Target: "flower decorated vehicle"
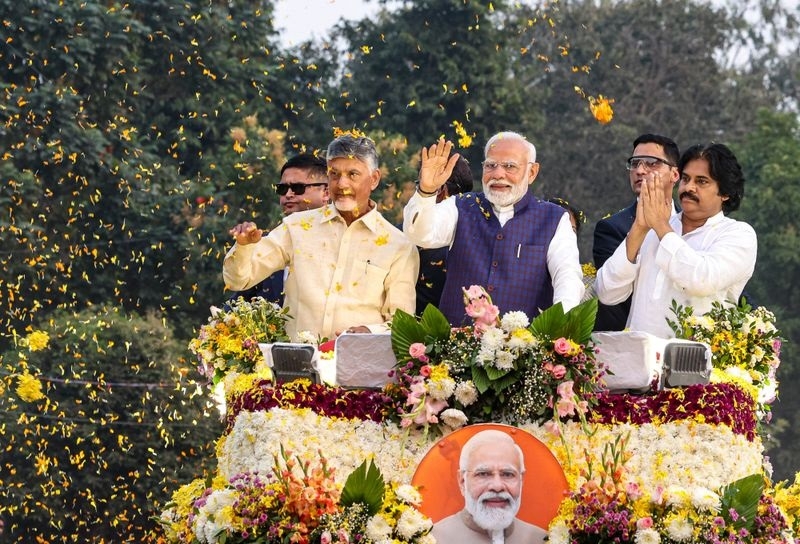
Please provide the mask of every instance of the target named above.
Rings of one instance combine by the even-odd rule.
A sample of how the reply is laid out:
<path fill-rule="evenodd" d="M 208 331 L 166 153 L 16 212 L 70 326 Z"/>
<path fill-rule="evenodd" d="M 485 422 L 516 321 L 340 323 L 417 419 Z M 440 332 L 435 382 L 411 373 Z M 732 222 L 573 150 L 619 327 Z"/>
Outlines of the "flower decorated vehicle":
<path fill-rule="evenodd" d="M 478 285 L 464 290 L 466 312 L 474 321 L 474 326 L 452 329 L 443 314 L 433 306 L 428 306 L 419 320 L 401 311 L 397 312 L 392 323 L 392 343 L 398 363 L 397 367 L 398 385 L 391 391 L 404 405 L 401 411 L 402 425 L 439 426 L 455 429 L 468 423 L 499 421 L 515 424 L 533 421 L 552 422 L 565 417 L 584 417 L 601 386 L 605 370 L 596 359 L 591 335 L 597 303 L 593 298 L 565 313 L 559 303 L 544 311 L 532 321 L 522 312 L 512 311 L 502 316 L 486 291 Z"/>
<path fill-rule="evenodd" d="M 763 412 L 758 386 L 774 378 L 780 344 L 771 314 L 742 310 L 753 317 L 721 319 L 713 330 L 729 329 L 725 321 L 747 324 L 749 348 L 734 351 L 735 342 L 719 341 L 715 363 L 720 377 L 711 383 L 651 391 L 644 395 L 614 394 L 603 389 L 603 369 L 590 335 L 597 305 L 593 299 L 565 313 L 558 304 L 532 319 L 515 311 L 501 316 L 482 287 L 465 289 L 465 305 L 475 324 L 453 329 L 437 309 L 429 306 L 419 319 L 398 311 L 391 325 L 392 347 L 398 361 L 392 383 L 382 390 L 341 388 L 302 380 L 276 384 L 270 376 L 237 362 L 223 363 L 226 431 L 217 443 L 217 471 L 181 487 L 160 516 L 168 543 L 236 543 L 331 542 L 431 544 L 430 523 L 411 483 L 416 469 L 428 453 L 461 425 L 483 422 L 508 423 L 542 443 L 562 467 L 569 491 L 548 528 L 552 544 L 662 544 L 713 542 L 745 544 L 793 543 L 800 526 L 800 483 L 770 483 L 770 469 L 758 431 Z M 701 338 L 703 322 L 686 314 L 684 337 Z M 743 379 L 731 365 L 746 369 L 750 380 Z"/>
<path fill-rule="evenodd" d="M 258 344 L 289 340 L 285 328 L 288 317 L 287 310 L 258 296 L 249 301 L 240 297 L 229 302 L 225 309 L 213 307 L 208 322 L 201 327 L 197 337 L 191 340 L 189 350 L 198 357 L 200 374 L 213 384 L 218 384 L 229 372 L 250 373 L 255 370 L 258 363 L 263 362 L 263 356 Z"/>

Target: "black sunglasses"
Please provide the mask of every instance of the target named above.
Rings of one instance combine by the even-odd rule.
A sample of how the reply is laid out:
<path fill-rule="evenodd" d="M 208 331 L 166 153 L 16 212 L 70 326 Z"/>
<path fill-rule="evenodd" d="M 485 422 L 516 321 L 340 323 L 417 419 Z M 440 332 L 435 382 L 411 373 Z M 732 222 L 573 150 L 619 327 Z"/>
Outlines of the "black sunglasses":
<path fill-rule="evenodd" d="M 329 184 L 326 182 L 318 182 L 316 183 L 310 183 L 306 184 L 302 183 L 282 183 L 275 185 L 275 189 L 278 195 L 285 196 L 290 188 L 295 195 L 300 195 L 304 194 L 307 187 L 322 186 L 326 186 Z"/>

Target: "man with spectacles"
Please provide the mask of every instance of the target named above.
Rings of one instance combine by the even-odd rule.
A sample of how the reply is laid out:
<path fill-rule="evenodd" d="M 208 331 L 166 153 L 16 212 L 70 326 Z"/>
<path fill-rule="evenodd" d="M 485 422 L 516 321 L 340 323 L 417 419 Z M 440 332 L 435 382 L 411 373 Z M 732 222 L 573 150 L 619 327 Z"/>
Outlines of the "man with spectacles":
<path fill-rule="evenodd" d="M 327 205 L 329 201 L 327 174 L 327 165 L 325 159 L 308 153 L 304 153 L 290 157 L 282 167 L 280 173 L 280 181 L 275 187 L 285 217 L 295 212 L 318 208 Z M 247 300 L 257 297 L 261 297 L 276 304 L 283 305 L 284 298 L 283 291 L 285 270 L 279 270 L 248 290 L 236 292 L 231 296 L 230 300 L 242 297 Z"/>
<path fill-rule="evenodd" d="M 449 247 L 447 275 L 440 302 L 440 309 L 454 327 L 470 323 L 463 302 L 463 289 L 473 285 L 484 286 L 501 312 L 521 311 L 532 317 L 559 301 L 566 311 L 580 303 L 584 290 L 576 236 L 567 213 L 562 207 L 535 198 L 528 190 L 539 172 L 535 147 L 517 132 L 499 132 L 486 143 L 482 180 L 483 191 L 456 195 L 437 203 L 435 196 L 452 172 L 459 155 L 450 155 L 453 144 L 442 140 L 422 151 L 422 162 L 417 190 L 404 209 L 404 230 L 415 244 L 423 248 Z"/>
<path fill-rule="evenodd" d="M 593 258 L 596 269 L 600 269 L 606 261 L 623 241 L 633 225 L 642 184 L 656 175 L 663 176 L 665 180 L 674 185 L 678 180 L 677 163 L 680 155 L 678 145 L 671 139 L 663 135 L 646 133 L 641 135 L 634 140 L 632 156 L 626 162 L 631 188 L 637 198 L 632 204 L 616 213 L 597 222 L 595 226 L 593 241 Z M 626 327 L 631 301 L 627 299 L 616 305 L 599 304 L 594 331 L 621 331 Z"/>
<path fill-rule="evenodd" d="M 516 518 L 521 505 L 522 486 L 525 474 L 524 456 L 522 450 L 510 435 L 500 430 L 491 429 L 478 432 L 466 441 L 460 452 L 458 478 L 459 487 L 465 500 L 464 509 L 434 524 L 431 535 L 440 543 L 536 544 L 545 542 L 546 531 L 539 527 Z"/>
<path fill-rule="evenodd" d="M 267 234 L 251 222 L 240 223 L 229 231 L 236 242 L 224 258 L 223 271 L 226 286 L 236 289 L 248 288 L 270 274 L 288 267 L 285 283 L 285 305 L 292 317 L 287 324 L 287 334 L 296 342 L 301 332 L 308 332 L 321 339 L 331 339 L 342 332 L 385 332 L 390 319 L 398 308 L 413 314 L 415 307 L 415 287 L 419 263 L 417 249 L 404 234 L 381 215 L 370 195 L 379 184 L 381 176 L 375 144 L 371 139 L 346 133 L 331 141 L 327 149 L 328 190 L 332 203 L 318 209 L 296 212 L 284 218 L 281 224 Z"/>
<path fill-rule="evenodd" d="M 749 224 L 729 218 L 725 215 L 739 208 L 744 192 L 744 176 L 735 155 L 724 144 L 694 145 L 684 152 L 678 163 L 679 176 L 678 197 L 683 211 L 672 214 L 672 184 L 669 177 L 656 175 L 642 185 L 634 222 L 625 240 L 598 271 L 595 287 L 601 303 L 615 304 L 633 295 L 628 325 L 631 330 L 647 332 L 661 338 L 675 337 L 667 321 L 674 318 L 672 307 L 674 302 L 693 309 L 694 315 L 700 316 L 711 310 L 713 302 L 736 305 L 746 283 L 753 274 L 757 251 L 756 233 Z"/>

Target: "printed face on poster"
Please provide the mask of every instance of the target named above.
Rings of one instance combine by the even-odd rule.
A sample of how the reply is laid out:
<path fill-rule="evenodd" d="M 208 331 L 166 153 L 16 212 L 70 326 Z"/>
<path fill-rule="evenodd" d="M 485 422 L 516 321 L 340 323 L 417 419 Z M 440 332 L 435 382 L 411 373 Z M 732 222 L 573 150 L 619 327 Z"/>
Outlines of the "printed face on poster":
<path fill-rule="evenodd" d="M 467 482 L 471 474 L 460 474 L 459 463 L 463 446 L 477 434 L 487 430 L 500 431 L 510 436 L 522 451 L 525 471 L 520 477 L 521 489 L 519 494 L 521 503 L 517 518 L 534 525 L 546 529 L 557 513 L 560 504 L 568 490 L 568 484 L 562 467 L 546 445 L 526 431 L 512 426 L 497 424 L 478 424 L 465 427 L 444 437 L 434 444 L 419 464 L 411 482 L 418 487 L 423 498 L 421 511 L 435 523 L 464 509 L 465 503 L 460 482 Z M 489 472 L 496 470 L 490 467 Z"/>

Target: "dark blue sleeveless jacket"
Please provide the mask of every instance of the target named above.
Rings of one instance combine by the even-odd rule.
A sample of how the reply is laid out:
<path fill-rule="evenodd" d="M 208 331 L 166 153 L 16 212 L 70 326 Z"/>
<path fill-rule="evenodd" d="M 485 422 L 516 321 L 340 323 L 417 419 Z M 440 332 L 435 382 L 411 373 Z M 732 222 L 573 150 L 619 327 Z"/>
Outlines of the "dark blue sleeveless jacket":
<path fill-rule="evenodd" d="M 454 242 L 448 257 L 448 271 L 440 303 L 441 310 L 453 326 L 471 325 L 472 319 L 465 315 L 462 288 L 477 285 L 483 286 L 491 296 L 494 304 L 498 306 L 501 316 L 508 311 L 522 311 L 532 318 L 553 303 L 552 280 L 547 268 L 547 250 L 565 210 L 561 206 L 539 200 L 528 192 L 514 207 L 514 215 L 502 228 L 485 194 L 472 192 L 455 196 L 458 218 Z"/>

